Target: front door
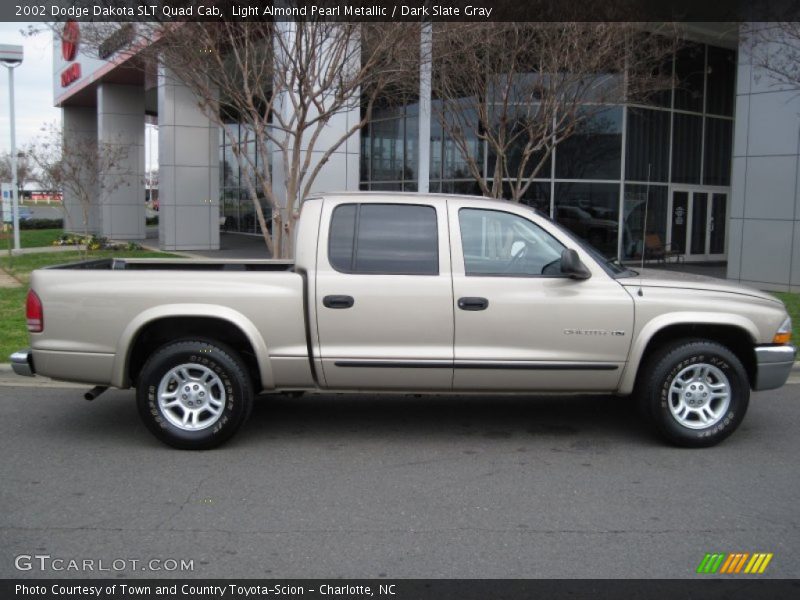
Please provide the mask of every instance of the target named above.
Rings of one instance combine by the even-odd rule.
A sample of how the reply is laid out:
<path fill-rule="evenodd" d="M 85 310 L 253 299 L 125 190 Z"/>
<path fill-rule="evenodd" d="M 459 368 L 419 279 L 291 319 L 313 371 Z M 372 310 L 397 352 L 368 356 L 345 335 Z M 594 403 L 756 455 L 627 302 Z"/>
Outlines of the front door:
<path fill-rule="evenodd" d="M 633 331 L 633 300 L 621 285 L 598 267 L 591 278 L 579 281 L 560 275 L 559 260 L 565 246 L 535 221 L 534 216 L 499 210 L 474 208 L 468 201 L 448 200 L 453 262 L 453 278 L 455 331 L 454 390 L 493 390 L 516 391 L 536 390 L 609 391 L 616 389 L 627 355 Z"/>
<path fill-rule="evenodd" d="M 673 188 L 670 205 L 669 235 L 670 250 L 682 255 L 688 260 L 724 260 L 726 256 L 726 219 L 728 211 L 728 192 L 705 189 Z"/>

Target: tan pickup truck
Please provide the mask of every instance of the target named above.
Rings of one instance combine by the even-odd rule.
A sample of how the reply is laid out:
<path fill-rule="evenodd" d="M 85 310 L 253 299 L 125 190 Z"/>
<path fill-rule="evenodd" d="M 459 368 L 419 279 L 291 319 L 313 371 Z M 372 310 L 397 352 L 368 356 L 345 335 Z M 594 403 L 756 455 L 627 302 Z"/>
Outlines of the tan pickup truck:
<path fill-rule="evenodd" d="M 751 391 L 782 387 L 793 365 L 796 349 L 789 343 L 791 323 L 783 304 L 769 294 L 714 279 L 647 270 L 633 271 L 607 260 L 558 225 L 523 205 L 470 197 L 430 195 L 340 193 L 310 198 L 304 203 L 297 231 L 295 261 L 97 260 L 34 271 L 26 309 L 31 348 L 11 356 L 15 372 L 97 385 L 86 396 L 92 398 L 108 387 L 135 388 L 139 412 L 148 428 L 161 440 L 179 448 L 211 448 L 228 439 L 246 420 L 257 392 L 332 391 L 442 393 L 585 393 L 634 394 L 655 430 L 672 443 L 695 447 L 715 445 L 734 431 L 745 415 Z"/>

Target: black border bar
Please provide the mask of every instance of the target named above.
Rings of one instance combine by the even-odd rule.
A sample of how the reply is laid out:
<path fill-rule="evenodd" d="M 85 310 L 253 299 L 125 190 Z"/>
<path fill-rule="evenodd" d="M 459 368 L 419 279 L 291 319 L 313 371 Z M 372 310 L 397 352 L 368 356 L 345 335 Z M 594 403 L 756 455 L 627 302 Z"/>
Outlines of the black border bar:
<path fill-rule="evenodd" d="M 31 598 L 46 600 L 84 600 L 90 598 L 105 600 L 171 600 L 185 598 L 189 600 L 212 600 L 229 599 L 268 600 L 276 598 L 315 600 L 324 599 L 349 600 L 371 598 L 390 600 L 490 600 L 516 599 L 559 600 L 687 600 L 691 599 L 714 600 L 793 600 L 800 597 L 800 579 L 760 579 L 749 575 L 724 579 L 711 577 L 680 580 L 606 580 L 488 579 L 454 580 L 393 579 L 355 580 L 350 579 L 284 580 L 232 579 L 199 580 L 179 579 L 117 579 L 112 576 L 107 579 L 52 579 L 0 580 L 0 596 L 5 600 Z M 22 593 L 20 585 L 38 589 L 40 593 Z M 148 593 L 138 593 L 123 585 L 147 588 Z M 339 589 L 339 593 L 321 593 L 323 586 L 327 590 Z M 211 592 L 215 589 L 224 588 L 225 594 Z M 70 592 L 84 588 L 85 592 Z"/>
<path fill-rule="evenodd" d="M 252 21 L 322 19 L 336 21 L 494 21 L 589 21 L 656 22 L 670 21 L 701 22 L 800 21 L 800 3 L 796 0 L 468 0 L 316 0 L 4 0 L 0 4 L 0 20 L 10 22 L 37 21 L 41 22 L 75 20 L 83 22 L 98 21 L 114 22 L 133 21 Z M 295 14 L 289 16 L 277 14 L 274 9 L 290 7 Z"/>

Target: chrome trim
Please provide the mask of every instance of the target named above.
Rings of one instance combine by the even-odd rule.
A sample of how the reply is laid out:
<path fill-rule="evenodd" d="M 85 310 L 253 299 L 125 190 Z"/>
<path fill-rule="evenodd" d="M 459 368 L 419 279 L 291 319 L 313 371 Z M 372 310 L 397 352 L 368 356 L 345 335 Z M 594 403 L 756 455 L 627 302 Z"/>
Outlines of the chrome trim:
<path fill-rule="evenodd" d="M 796 355 L 796 348 L 791 345 L 783 345 L 779 346 L 760 346 L 755 348 L 756 362 L 756 372 L 752 390 L 759 391 L 779 388 L 785 384 L 793 368 Z"/>
<path fill-rule="evenodd" d="M 32 357 L 30 349 L 25 349 L 14 353 L 10 356 L 10 360 L 13 371 L 18 375 L 33 377 L 35 373 L 32 362 Z"/>

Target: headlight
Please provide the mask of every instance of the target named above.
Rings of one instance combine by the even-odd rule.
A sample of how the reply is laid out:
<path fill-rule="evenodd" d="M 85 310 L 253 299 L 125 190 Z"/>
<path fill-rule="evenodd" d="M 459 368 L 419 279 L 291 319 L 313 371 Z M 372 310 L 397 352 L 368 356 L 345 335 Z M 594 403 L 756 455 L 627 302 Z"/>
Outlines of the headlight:
<path fill-rule="evenodd" d="M 786 344 L 790 341 L 792 333 L 792 325 L 791 318 L 787 317 L 775 334 L 773 339 L 773 343 L 778 344 Z"/>

